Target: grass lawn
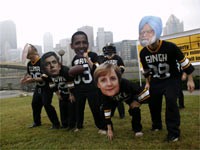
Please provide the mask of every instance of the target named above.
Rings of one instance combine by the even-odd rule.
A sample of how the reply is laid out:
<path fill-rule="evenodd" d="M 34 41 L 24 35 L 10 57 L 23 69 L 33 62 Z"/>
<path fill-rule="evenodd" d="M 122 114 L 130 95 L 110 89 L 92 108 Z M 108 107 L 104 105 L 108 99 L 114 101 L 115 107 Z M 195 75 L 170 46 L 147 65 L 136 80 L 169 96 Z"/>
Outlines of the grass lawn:
<path fill-rule="evenodd" d="M 42 111 L 42 126 L 35 128 L 31 129 L 27 128 L 33 123 L 32 115 L 31 102 L 32 97 L 24 97 L 16 98 L 0 99 L 0 150 L 4 150 L 6 149 L 11 150 L 20 149 L 18 150 L 29 149 L 38 149 L 42 150 L 49 149 L 71 149 L 75 150 L 88 149 L 103 149 L 101 150 L 114 149 L 116 150 L 121 149 L 127 149 L 131 150 L 144 149 L 155 149 L 153 150 L 162 149 L 193 149 L 200 149 L 200 115 L 199 117 L 200 109 L 200 96 L 189 96 L 185 95 L 185 104 L 186 108 L 180 111 L 181 119 L 181 141 L 174 143 L 164 143 L 163 140 L 167 134 L 165 123 L 165 116 L 164 118 L 165 110 L 165 104 L 163 100 L 162 121 L 163 119 L 163 130 L 158 132 L 154 132 L 150 131 L 151 125 L 151 121 L 148 106 L 145 104 L 141 106 L 142 111 L 142 120 L 144 136 L 140 138 L 135 138 L 133 132 L 131 129 L 131 119 L 128 113 L 128 105 L 125 104 L 126 108 L 126 119 L 123 120 L 119 119 L 118 112 L 116 109 L 115 115 L 113 119 L 114 129 L 115 129 L 114 134 L 115 137 L 113 141 L 109 141 L 105 136 L 99 135 L 97 134 L 98 130 L 95 126 L 88 104 L 86 105 L 84 125 L 84 129 L 77 133 L 67 132 L 66 129 L 52 130 L 48 130 L 51 124 L 48 118 L 44 109 L 44 107 Z M 53 100 L 53 104 L 56 108 L 58 114 L 59 116 L 58 101 L 56 95 Z"/>

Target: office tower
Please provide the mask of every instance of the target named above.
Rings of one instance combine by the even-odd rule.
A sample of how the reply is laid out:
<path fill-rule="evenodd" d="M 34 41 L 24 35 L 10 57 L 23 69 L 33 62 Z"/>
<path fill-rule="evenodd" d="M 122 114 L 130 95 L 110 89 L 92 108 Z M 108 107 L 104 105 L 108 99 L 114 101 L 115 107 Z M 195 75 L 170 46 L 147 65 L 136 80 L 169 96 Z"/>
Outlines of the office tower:
<path fill-rule="evenodd" d="M 82 31 L 86 33 L 88 37 L 89 45 L 89 49 L 92 50 L 93 50 L 94 44 L 94 38 L 93 27 L 89 26 L 84 26 L 80 28 L 78 28 L 78 31 Z"/>
<path fill-rule="evenodd" d="M 43 37 L 43 43 L 44 49 L 44 53 L 51 51 L 53 51 L 53 37 L 51 33 L 50 32 L 46 32 Z"/>
<path fill-rule="evenodd" d="M 16 26 L 14 22 L 10 20 L 6 20 L 8 21 L 4 21 L 0 22 L 0 61 L 10 61 L 8 60 L 9 50 L 12 49 L 17 49 L 17 41 L 16 30 Z"/>
<path fill-rule="evenodd" d="M 181 32 L 185 31 L 184 30 L 184 26 L 183 22 L 180 21 L 177 17 L 172 14 L 168 19 L 166 23 L 166 25 L 163 30 L 163 35 L 167 35 L 176 33 Z"/>
<path fill-rule="evenodd" d="M 120 44 L 120 54 L 123 60 L 128 60 L 137 59 L 137 50 L 136 45 L 137 47 L 136 42 L 138 40 L 123 40 Z"/>
<path fill-rule="evenodd" d="M 98 28 L 97 37 L 96 38 L 97 46 L 99 51 L 102 51 L 102 49 L 108 42 L 113 43 L 113 33 L 109 31 L 104 31 L 104 28 Z"/>
<path fill-rule="evenodd" d="M 71 39 L 62 39 L 58 42 L 60 43 L 55 45 L 57 46 L 53 49 L 58 53 L 60 50 L 64 50 L 65 52 L 65 53 L 62 57 L 63 63 L 62 61 L 63 65 L 71 66 L 71 62 L 73 58 L 75 55 L 75 54 L 74 50 L 72 50 L 70 45 L 71 43 Z"/>

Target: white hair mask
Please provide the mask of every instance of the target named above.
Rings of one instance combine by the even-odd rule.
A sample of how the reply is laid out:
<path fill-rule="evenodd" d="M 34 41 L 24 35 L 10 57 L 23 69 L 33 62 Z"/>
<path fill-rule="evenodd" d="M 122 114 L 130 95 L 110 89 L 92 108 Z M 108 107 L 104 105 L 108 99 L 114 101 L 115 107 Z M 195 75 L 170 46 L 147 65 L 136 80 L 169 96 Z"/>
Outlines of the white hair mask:
<path fill-rule="evenodd" d="M 144 47 L 148 46 L 156 42 L 156 34 L 153 34 L 155 35 L 151 38 L 142 38 L 139 40 L 141 45 Z"/>

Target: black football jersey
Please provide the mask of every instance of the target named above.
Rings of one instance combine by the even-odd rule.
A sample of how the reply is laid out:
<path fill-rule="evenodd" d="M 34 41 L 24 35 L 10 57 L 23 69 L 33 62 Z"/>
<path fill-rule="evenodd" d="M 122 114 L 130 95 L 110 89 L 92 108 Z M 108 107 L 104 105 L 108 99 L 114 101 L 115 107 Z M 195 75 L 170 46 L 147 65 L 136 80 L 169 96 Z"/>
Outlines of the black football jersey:
<path fill-rule="evenodd" d="M 146 77 L 151 76 L 151 78 L 156 79 L 164 79 L 172 77 L 178 77 L 180 73 L 177 66 L 177 60 L 179 64 L 180 63 L 182 70 L 188 74 L 192 73 L 194 69 L 194 68 L 190 63 L 189 59 L 186 58 L 178 47 L 173 43 L 165 41 L 160 40 L 160 44 L 156 50 L 154 51 L 149 48 L 150 47 L 145 47 L 141 50 L 140 55 L 140 59 L 143 66 L 144 72 L 144 76 Z"/>
<path fill-rule="evenodd" d="M 53 88 L 55 92 L 56 91 L 59 90 L 60 95 L 63 97 L 68 97 L 70 93 L 73 93 L 74 85 L 74 83 L 73 78 L 68 75 L 69 68 L 67 66 L 63 66 L 62 64 L 60 72 L 58 76 L 46 77 L 48 76 L 43 75 L 43 79 L 46 81 L 48 81 L 50 88 Z"/>
<path fill-rule="evenodd" d="M 121 68 L 122 74 L 124 72 L 125 66 L 124 68 L 124 63 L 121 57 L 117 55 L 115 55 L 111 57 L 107 57 L 105 56 L 104 62 L 107 63 L 113 64 L 116 65 Z"/>
<path fill-rule="evenodd" d="M 119 103 L 117 102 L 127 102 L 125 103 L 130 104 L 135 100 L 139 102 L 139 103 L 143 103 L 149 100 L 150 97 L 149 92 L 148 90 L 144 89 L 141 88 L 137 86 L 132 82 L 126 79 L 122 78 L 122 80 L 120 82 L 120 89 L 119 93 L 114 96 L 110 97 L 102 95 L 102 99 L 104 114 L 107 124 L 110 124 L 111 122 L 111 109 Z"/>
<path fill-rule="evenodd" d="M 82 57 L 76 55 L 73 59 L 72 62 L 72 66 L 78 65 L 82 65 L 85 69 L 83 73 L 79 75 L 75 76 L 74 82 L 75 86 L 77 89 L 85 91 L 95 88 L 95 85 L 93 79 L 93 73 L 97 66 L 99 65 L 97 59 L 98 61 L 98 57 L 96 53 L 89 51 L 88 50 L 88 55 L 91 60 L 92 61 L 94 65 L 93 64 L 93 68 L 90 68 L 89 64 L 88 63 L 86 58 Z"/>
<path fill-rule="evenodd" d="M 35 78 L 39 78 L 43 76 L 42 75 L 40 64 L 41 61 L 40 58 L 33 63 L 30 61 L 28 62 L 27 67 L 27 72 L 31 77 L 35 79 Z M 45 86 L 45 82 L 36 82 L 36 85 L 39 86 Z"/>

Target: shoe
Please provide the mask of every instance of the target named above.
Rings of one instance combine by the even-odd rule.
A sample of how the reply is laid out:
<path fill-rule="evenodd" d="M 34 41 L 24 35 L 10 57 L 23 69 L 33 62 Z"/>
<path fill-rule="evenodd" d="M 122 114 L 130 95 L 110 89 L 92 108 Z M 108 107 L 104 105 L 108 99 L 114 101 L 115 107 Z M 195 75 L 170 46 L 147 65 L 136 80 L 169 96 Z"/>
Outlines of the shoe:
<path fill-rule="evenodd" d="M 180 140 L 180 137 L 178 136 L 167 136 L 164 140 L 164 142 L 176 142 Z"/>
<path fill-rule="evenodd" d="M 136 132 L 135 135 L 137 137 L 142 137 L 144 135 L 143 132 L 139 131 L 141 132 Z"/>
<path fill-rule="evenodd" d="M 107 133 L 107 131 L 105 130 L 100 129 L 98 132 L 98 134 L 102 135 L 106 135 Z"/>
<path fill-rule="evenodd" d="M 73 127 L 69 127 L 65 130 L 68 132 L 69 131 L 71 131 L 75 128 Z"/>
<path fill-rule="evenodd" d="M 60 125 L 53 125 L 53 126 L 49 128 L 49 130 L 56 129 L 60 129 Z"/>
<path fill-rule="evenodd" d="M 32 128 L 37 127 L 42 125 L 40 124 L 38 124 L 34 123 L 28 128 Z"/>
<path fill-rule="evenodd" d="M 156 128 L 152 128 L 151 131 L 155 131 L 156 132 L 161 130 L 163 129 Z"/>
<path fill-rule="evenodd" d="M 77 128 L 72 132 L 76 132 L 74 133 L 79 132 L 79 129 Z"/>

